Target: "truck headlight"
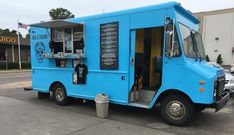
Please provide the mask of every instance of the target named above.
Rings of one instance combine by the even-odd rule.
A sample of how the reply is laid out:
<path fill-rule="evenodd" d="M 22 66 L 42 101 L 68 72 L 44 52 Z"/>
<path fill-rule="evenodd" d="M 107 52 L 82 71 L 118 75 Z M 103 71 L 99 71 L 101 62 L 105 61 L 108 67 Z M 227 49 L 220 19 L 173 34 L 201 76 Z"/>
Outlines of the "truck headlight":
<path fill-rule="evenodd" d="M 231 79 L 230 82 L 230 84 L 233 84 L 234 83 L 234 79 Z"/>
<path fill-rule="evenodd" d="M 225 84 L 228 84 L 229 82 L 229 80 L 225 80 Z"/>

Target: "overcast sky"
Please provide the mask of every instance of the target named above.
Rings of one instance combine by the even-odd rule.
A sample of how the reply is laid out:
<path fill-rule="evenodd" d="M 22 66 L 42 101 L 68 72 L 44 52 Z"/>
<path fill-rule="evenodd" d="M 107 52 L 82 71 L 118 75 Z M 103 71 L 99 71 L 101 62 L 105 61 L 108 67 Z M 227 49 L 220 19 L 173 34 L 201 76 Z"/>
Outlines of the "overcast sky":
<path fill-rule="evenodd" d="M 0 28 L 17 29 L 17 18 L 21 23 L 31 24 L 37 22 L 50 20 L 48 12 L 50 9 L 60 7 L 66 8 L 72 12 L 76 17 L 89 15 L 98 14 L 105 12 L 105 13 L 113 11 L 131 8 L 144 6 L 156 4 L 163 3 L 171 1 L 172 0 L 1 0 L 1 6 L 0 11 L 1 15 L 0 24 Z M 193 12 L 197 12 L 213 10 L 229 8 L 234 8 L 234 0 L 174 0 L 181 3 L 183 7 Z M 19 31 L 25 35 L 26 31 L 24 29 Z"/>

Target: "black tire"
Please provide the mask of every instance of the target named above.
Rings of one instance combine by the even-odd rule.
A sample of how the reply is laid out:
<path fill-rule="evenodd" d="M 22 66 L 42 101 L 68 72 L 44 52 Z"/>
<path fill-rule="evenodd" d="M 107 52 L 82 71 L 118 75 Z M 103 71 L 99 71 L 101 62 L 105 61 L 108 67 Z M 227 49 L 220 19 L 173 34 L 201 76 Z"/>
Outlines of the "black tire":
<path fill-rule="evenodd" d="M 160 111 L 161 117 L 164 121 L 170 125 L 181 126 L 185 125 L 189 122 L 190 122 L 194 113 L 194 107 L 192 103 L 185 97 L 183 95 L 175 94 L 171 94 L 173 95 L 169 95 L 163 98 L 160 105 Z M 179 116 L 174 116 L 177 115 Z M 181 111 L 178 111 L 179 110 Z"/>
<path fill-rule="evenodd" d="M 50 93 L 38 92 L 38 99 L 45 99 L 50 97 Z"/>
<path fill-rule="evenodd" d="M 68 105 L 71 101 L 71 99 L 67 96 L 65 87 L 61 84 L 56 84 L 52 89 L 53 94 L 53 98 L 56 103 L 57 104 L 63 106 L 64 106 Z"/>
<path fill-rule="evenodd" d="M 205 110 L 206 108 L 206 106 L 200 105 L 195 105 L 194 108 L 195 113 L 199 113 Z"/>

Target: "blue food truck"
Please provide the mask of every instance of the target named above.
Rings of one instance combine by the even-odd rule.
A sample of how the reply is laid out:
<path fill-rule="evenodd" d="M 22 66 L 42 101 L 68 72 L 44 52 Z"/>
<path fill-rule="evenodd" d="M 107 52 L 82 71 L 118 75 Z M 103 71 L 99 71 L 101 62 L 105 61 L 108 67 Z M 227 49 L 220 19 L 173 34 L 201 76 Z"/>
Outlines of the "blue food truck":
<path fill-rule="evenodd" d="M 225 78 L 224 71 L 212 65 L 207 64 L 201 36 L 199 32 L 199 20 L 186 10 L 179 4 L 175 2 L 171 2 L 163 4 L 91 16 L 64 20 L 57 20 L 32 24 L 30 28 L 31 40 L 32 83 L 32 90 L 37 91 L 39 99 L 49 97 L 51 92 L 56 103 L 60 105 L 67 105 L 72 99 L 77 98 L 88 100 L 94 100 L 97 94 L 104 93 L 109 97 L 111 103 L 142 108 L 151 109 L 156 105 L 160 105 L 160 111 L 162 119 L 169 124 L 178 125 L 183 125 L 190 121 L 194 113 L 202 111 L 207 107 L 211 107 L 218 111 L 223 108 L 229 98 L 229 94 L 224 92 Z"/>

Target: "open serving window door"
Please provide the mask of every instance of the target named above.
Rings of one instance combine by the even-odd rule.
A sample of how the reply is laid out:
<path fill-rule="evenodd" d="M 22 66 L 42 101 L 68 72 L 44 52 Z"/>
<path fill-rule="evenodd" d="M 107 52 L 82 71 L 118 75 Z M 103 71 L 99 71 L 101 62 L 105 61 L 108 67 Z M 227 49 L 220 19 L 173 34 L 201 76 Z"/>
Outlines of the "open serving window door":
<path fill-rule="evenodd" d="M 51 55 L 49 56 L 59 56 L 60 58 L 64 58 L 64 56 L 72 54 L 77 54 L 78 57 L 82 57 L 84 54 L 85 49 L 84 46 L 84 24 L 82 23 L 76 23 L 63 20 L 52 20 L 54 21 L 43 22 L 30 25 L 32 27 L 37 27 L 50 29 L 50 39 L 51 39 L 50 43 Z"/>
<path fill-rule="evenodd" d="M 76 23 L 70 22 L 63 20 L 54 20 L 52 21 L 44 22 L 33 24 L 32 24 L 29 26 L 35 27 L 50 28 L 54 28 L 69 27 L 76 27 L 78 26 L 83 27 L 84 24 L 82 23 Z"/>

